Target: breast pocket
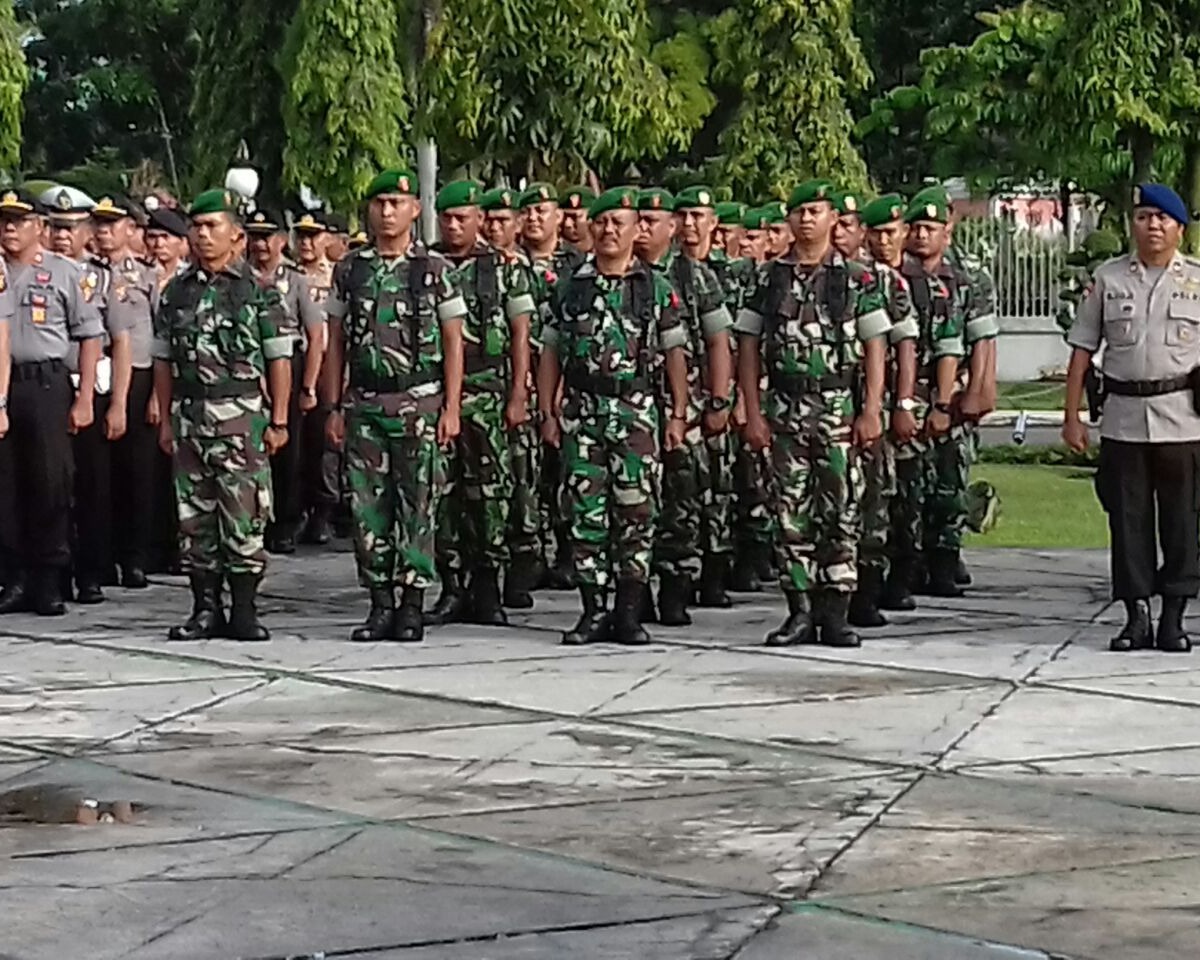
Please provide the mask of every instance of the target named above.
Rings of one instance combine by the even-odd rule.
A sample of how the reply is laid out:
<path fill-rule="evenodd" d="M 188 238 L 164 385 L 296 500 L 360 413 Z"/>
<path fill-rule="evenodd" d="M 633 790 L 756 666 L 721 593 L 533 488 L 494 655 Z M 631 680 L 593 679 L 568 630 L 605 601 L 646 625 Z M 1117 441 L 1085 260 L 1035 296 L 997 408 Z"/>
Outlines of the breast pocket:
<path fill-rule="evenodd" d="M 1173 298 L 1168 309 L 1168 320 L 1166 334 L 1166 342 L 1168 346 L 1188 348 L 1195 347 L 1200 340 L 1200 300 L 1188 298 Z"/>
<path fill-rule="evenodd" d="M 1103 336 L 1106 343 L 1113 346 L 1127 346 L 1136 343 L 1138 339 L 1138 331 L 1135 302 L 1131 299 L 1114 299 L 1105 301 L 1103 309 Z"/>

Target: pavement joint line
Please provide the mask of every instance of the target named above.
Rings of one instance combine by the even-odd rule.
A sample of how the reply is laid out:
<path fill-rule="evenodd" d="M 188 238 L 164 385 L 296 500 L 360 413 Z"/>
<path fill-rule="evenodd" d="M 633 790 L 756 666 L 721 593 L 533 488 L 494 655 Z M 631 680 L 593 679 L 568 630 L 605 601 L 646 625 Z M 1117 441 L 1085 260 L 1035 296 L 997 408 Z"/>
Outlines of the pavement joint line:
<path fill-rule="evenodd" d="M 348 830 L 346 835 L 336 839 L 330 843 L 304 857 L 300 860 L 279 870 L 271 879 L 281 879 L 287 877 L 291 873 L 355 840 L 362 835 L 366 827 L 362 826 Z"/>
<path fill-rule="evenodd" d="M 1123 750 L 1040 755 L 1015 759 L 995 759 L 969 762 L 949 768 L 947 772 L 962 770 L 968 771 L 1025 764 L 1052 763 L 1079 760 L 1114 758 L 1129 756 L 1144 756 L 1162 753 L 1181 752 L 1200 749 L 1200 741 L 1190 743 L 1131 748 Z"/>
<path fill-rule="evenodd" d="M 1123 700 L 1136 703 L 1150 703 L 1163 706 L 1172 706 L 1193 709 L 1200 708 L 1200 700 L 1183 700 L 1170 697 L 1139 693 L 1135 691 L 1127 691 L 1107 690 L 1077 686 L 1068 681 L 1048 680 L 1050 681 L 1035 681 L 1025 685 L 1025 689 L 1033 690 L 1038 689 L 1049 690 L 1062 693 L 1090 695 L 1118 700 Z M 1117 679 L 1122 675 L 1116 675 Z"/>

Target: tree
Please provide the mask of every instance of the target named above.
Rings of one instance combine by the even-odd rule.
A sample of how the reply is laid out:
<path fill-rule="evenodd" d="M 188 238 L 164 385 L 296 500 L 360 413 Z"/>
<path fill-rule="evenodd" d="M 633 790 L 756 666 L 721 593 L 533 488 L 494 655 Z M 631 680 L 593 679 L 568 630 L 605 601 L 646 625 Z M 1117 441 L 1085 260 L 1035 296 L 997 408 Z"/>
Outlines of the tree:
<path fill-rule="evenodd" d="M 28 74 L 20 44 L 20 37 L 11 0 L 0 0 L 0 168 L 13 173 L 20 163 L 22 130 L 22 99 L 28 78 Z"/>
<path fill-rule="evenodd" d="M 735 108 L 729 123 L 717 138 L 721 153 L 714 166 L 715 178 L 733 187 L 736 195 L 748 197 L 783 196 L 796 181 L 814 175 L 828 176 L 850 187 L 866 186 L 867 170 L 851 138 L 853 126 L 847 100 L 866 89 L 871 75 L 851 25 L 851 0 L 737 0 L 709 22 L 707 32 L 717 56 L 713 76 L 719 94 L 733 98 Z"/>

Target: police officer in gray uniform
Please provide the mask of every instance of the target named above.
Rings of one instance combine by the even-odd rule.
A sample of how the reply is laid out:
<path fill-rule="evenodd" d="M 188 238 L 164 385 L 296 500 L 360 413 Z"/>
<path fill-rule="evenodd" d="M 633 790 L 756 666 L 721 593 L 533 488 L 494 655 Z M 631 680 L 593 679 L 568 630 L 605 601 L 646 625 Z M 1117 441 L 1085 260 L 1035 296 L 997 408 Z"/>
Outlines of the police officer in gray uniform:
<path fill-rule="evenodd" d="M 99 314 L 84 297 L 82 270 L 75 263 L 41 248 L 43 209 L 37 197 L 27 190 L 0 191 L 0 242 L 8 270 L 7 284 L 15 301 L 15 317 L 10 324 L 11 381 L 6 402 L 10 429 L 0 444 L 0 558 L 5 584 L 0 594 L 0 614 L 32 610 L 45 616 L 65 613 L 58 577 L 69 561 L 68 516 L 73 466 L 70 436 L 92 424 L 96 366 L 100 353 L 103 326 Z M 73 391 L 67 361 L 72 342 L 79 344 L 79 394 Z"/>
<path fill-rule="evenodd" d="M 1187 600 L 1200 591 L 1200 510 L 1197 487 L 1200 476 L 1200 263 L 1177 251 L 1189 214 L 1176 193 L 1161 185 L 1145 184 L 1135 189 L 1132 232 L 1136 252 L 1106 262 L 1096 270 L 1093 286 L 1080 307 L 1067 340 L 1074 349 L 1069 366 L 1063 438 L 1074 451 L 1084 451 L 1089 437 L 1079 415 L 1084 378 L 1093 354 L 1104 344 L 1101 362 L 1106 400 L 1101 426 L 1101 447 L 1095 486 L 1109 519 L 1113 595 L 1126 607 L 1127 623 L 1109 645 L 1115 651 L 1152 648 L 1170 652 L 1188 652 L 1192 646 L 1182 623 Z M 1156 592 L 1164 598 L 1156 636 L 1152 631 L 1149 599 Z M 1160 546 L 1163 562 L 1156 564 Z"/>

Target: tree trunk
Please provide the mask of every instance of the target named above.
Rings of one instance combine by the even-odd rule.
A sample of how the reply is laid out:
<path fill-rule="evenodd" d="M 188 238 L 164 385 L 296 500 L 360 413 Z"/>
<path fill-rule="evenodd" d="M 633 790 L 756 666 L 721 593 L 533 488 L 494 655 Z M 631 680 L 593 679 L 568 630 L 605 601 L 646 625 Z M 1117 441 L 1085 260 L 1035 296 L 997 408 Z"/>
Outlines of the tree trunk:
<path fill-rule="evenodd" d="M 1130 134 L 1130 146 L 1133 164 L 1133 185 L 1149 181 L 1152 175 L 1154 157 L 1156 145 L 1154 136 L 1148 131 L 1143 128 L 1135 128 Z"/>
<path fill-rule="evenodd" d="M 1184 143 L 1184 168 L 1182 178 L 1182 195 L 1192 220 L 1186 231 L 1184 248 L 1187 253 L 1194 254 L 1200 251 L 1200 224 L 1196 220 L 1196 211 L 1200 210 L 1200 127 L 1192 126 Z"/>

